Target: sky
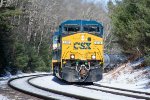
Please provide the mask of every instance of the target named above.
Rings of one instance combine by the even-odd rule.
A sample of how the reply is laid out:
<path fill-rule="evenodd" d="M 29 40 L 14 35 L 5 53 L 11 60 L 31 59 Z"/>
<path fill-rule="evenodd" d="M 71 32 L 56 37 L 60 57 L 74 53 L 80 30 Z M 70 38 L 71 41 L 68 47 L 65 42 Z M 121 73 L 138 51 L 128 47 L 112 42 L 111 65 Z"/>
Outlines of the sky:
<path fill-rule="evenodd" d="M 90 0 L 88 1 L 99 2 L 106 4 L 108 4 L 106 3 L 110 0 Z"/>
<path fill-rule="evenodd" d="M 107 2 L 108 4 L 109 0 L 87 0 L 90 2 L 95 2 L 95 3 L 99 2 L 103 4 L 104 10 L 108 11 L 106 10 L 108 10 L 107 6 Z M 117 0 L 111 0 L 115 5 L 115 1 Z M 118 0 L 120 1 L 122 0 Z"/>
<path fill-rule="evenodd" d="M 109 0 L 89 0 L 87 1 L 93 2 L 97 3 L 95 2 L 101 2 L 103 5 L 105 10 L 106 8 L 107 10 L 107 4 Z M 115 0 L 111 0 L 113 1 Z"/>
<path fill-rule="evenodd" d="M 96 0 L 94 1 L 99 1 L 105 4 L 108 4 L 106 3 L 110 0 Z"/>
<path fill-rule="evenodd" d="M 109 0 L 87 0 L 89 1 L 96 2 L 100 2 L 105 4 L 106 6 Z M 113 2 L 115 2 L 115 0 L 110 0 Z"/>

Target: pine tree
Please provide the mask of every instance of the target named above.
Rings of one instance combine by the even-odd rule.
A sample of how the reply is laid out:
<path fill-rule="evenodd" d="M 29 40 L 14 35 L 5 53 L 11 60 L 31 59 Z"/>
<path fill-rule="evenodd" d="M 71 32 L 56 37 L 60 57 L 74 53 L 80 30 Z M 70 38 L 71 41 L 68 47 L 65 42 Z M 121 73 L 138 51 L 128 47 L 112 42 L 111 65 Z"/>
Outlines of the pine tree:
<path fill-rule="evenodd" d="M 119 2 L 118 2 L 113 10 L 111 15 L 113 31 L 113 34 L 118 37 L 119 43 L 123 50 L 123 52 L 138 55 L 139 57 L 139 54 L 144 55 L 149 53 L 150 49 L 150 44 L 149 46 L 150 40 L 150 5 L 150 1 L 148 0 L 123 0 Z"/>
<path fill-rule="evenodd" d="M 4 70 L 5 69 L 12 64 L 12 60 L 11 53 L 14 42 L 13 35 L 11 31 L 11 30 L 13 27 L 10 23 L 10 21 L 9 21 L 12 16 L 20 14 L 20 11 L 15 9 L 14 7 L 1 7 L 0 10 L 0 69 L 2 73 Z"/>

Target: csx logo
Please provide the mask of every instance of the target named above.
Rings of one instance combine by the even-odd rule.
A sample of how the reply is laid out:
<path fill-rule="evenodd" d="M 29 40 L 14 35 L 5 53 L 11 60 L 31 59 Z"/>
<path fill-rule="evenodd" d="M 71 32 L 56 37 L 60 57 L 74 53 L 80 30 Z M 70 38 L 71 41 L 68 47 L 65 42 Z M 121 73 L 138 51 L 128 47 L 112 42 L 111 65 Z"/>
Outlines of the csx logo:
<path fill-rule="evenodd" d="M 75 42 L 74 45 L 74 49 L 77 49 L 75 50 L 80 49 L 91 49 L 90 44 L 91 46 L 91 43 L 85 42 L 80 42 L 82 43 L 78 42 Z"/>

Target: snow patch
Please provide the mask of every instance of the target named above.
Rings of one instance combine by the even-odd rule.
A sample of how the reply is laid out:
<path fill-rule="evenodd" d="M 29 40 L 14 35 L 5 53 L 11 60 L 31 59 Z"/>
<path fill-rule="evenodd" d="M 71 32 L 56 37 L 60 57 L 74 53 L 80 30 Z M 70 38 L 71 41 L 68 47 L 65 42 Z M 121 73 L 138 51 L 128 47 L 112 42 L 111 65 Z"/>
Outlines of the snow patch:
<path fill-rule="evenodd" d="M 91 90 L 80 87 L 75 86 L 73 85 L 69 85 L 62 82 L 56 78 L 52 76 L 43 76 L 45 77 L 36 78 L 29 81 L 32 82 L 32 83 L 45 88 L 50 89 L 57 91 L 59 91 L 75 95 L 78 95 L 92 98 L 100 100 L 137 100 L 134 98 L 128 97 L 117 95 L 116 95 L 109 93 L 99 91 Z"/>
<path fill-rule="evenodd" d="M 15 75 L 3 76 L 5 77 L 0 77 L 0 82 L 6 80 L 10 80 L 8 79 L 20 77 L 33 75 L 44 74 L 49 74 L 51 73 L 43 72 L 36 72 L 34 73 L 20 73 Z"/>
<path fill-rule="evenodd" d="M 115 87 L 134 90 L 145 92 L 149 92 L 150 94 L 150 66 L 144 67 L 138 68 L 140 69 L 135 69 L 136 67 L 141 65 L 143 61 L 143 59 L 138 59 L 140 60 L 134 61 L 135 62 L 125 64 L 109 72 L 104 74 L 103 80 L 102 80 L 96 83 L 99 83 L 103 85 Z"/>
<path fill-rule="evenodd" d="M 0 100 L 10 100 L 8 98 L 0 94 Z"/>

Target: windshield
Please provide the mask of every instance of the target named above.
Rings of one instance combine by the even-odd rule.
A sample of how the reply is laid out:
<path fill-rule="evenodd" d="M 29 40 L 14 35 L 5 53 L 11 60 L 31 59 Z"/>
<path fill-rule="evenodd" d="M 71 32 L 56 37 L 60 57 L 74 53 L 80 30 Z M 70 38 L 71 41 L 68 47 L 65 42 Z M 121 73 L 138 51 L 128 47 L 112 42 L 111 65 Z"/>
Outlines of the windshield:
<path fill-rule="evenodd" d="M 80 31 L 80 26 L 78 25 L 65 25 L 64 28 L 64 32 L 76 32 Z"/>
<path fill-rule="evenodd" d="M 83 31 L 86 32 L 100 32 L 99 27 L 98 25 L 86 25 L 84 26 L 83 27 Z"/>

